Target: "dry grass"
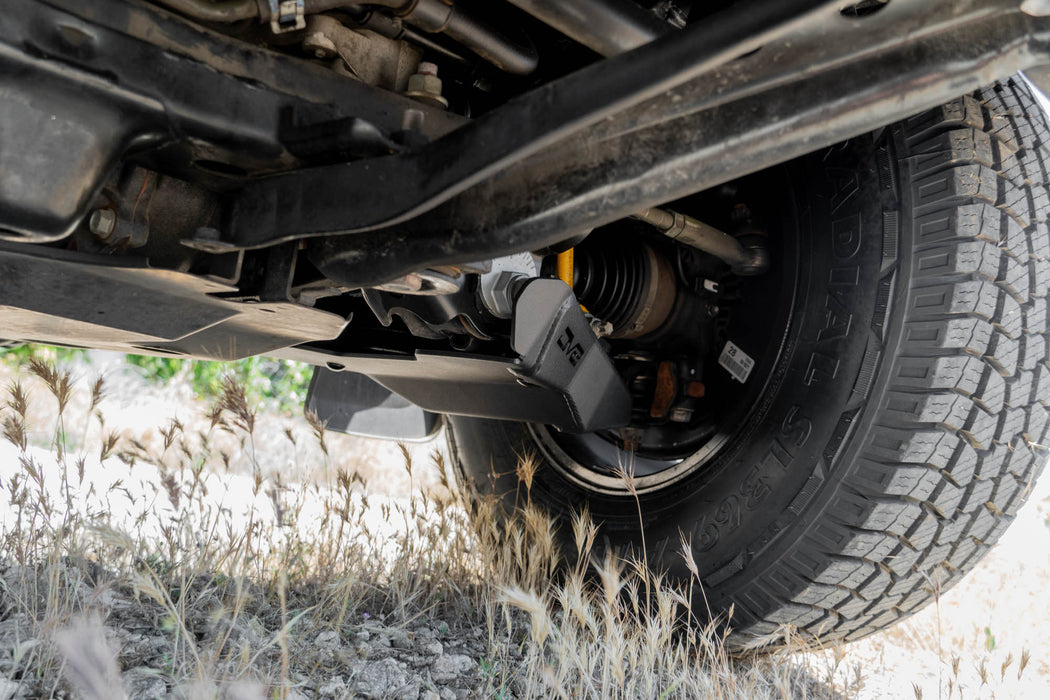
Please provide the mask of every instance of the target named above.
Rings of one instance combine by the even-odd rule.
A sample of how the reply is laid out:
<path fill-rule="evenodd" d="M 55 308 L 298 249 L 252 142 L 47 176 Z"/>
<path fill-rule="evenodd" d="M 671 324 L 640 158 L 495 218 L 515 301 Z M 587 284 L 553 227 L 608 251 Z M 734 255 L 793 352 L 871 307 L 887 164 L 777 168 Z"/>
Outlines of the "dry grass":
<path fill-rule="evenodd" d="M 286 478 L 265 476 L 258 466 L 255 413 L 236 384 L 227 384 L 203 434 L 188 435 L 178 419 L 161 426 L 157 450 L 112 430 L 99 411 L 105 383 L 91 382 L 85 411 L 74 420 L 68 411 L 77 391 L 69 374 L 37 362 L 28 368 L 34 378 L 8 386 L 2 426 L 11 457 L 0 477 L 7 507 L 2 518 L 3 567 L 0 573 L 0 638 L 9 649 L 7 692 L 49 696 L 75 692 L 87 697 L 112 697 L 128 665 L 151 670 L 166 688 L 188 696 L 287 697 L 315 693 L 324 679 L 365 674 L 352 644 L 369 625 L 413 630 L 426 621 L 440 620 L 450 638 L 483 629 L 481 638 L 464 646 L 473 664 L 456 669 L 456 682 L 480 697 L 778 697 L 804 694 L 813 683 L 806 668 L 769 657 L 753 663 L 729 659 L 718 628 L 683 624 L 688 602 L 683 593 L 648 574 L 642 562 L 609 558 L 581 566 L 555 584 L 553 574 L 561 559 L 547 515 L 528 505 L 509 518 L 498 517 L 493 501 L 468 501 L 455 489 L 441 453 L 434 454 L 442 487 L 418 492 L 411 500 L 371 502 L 360 474 L 339 470 L 321 484 L 290 486 L 295 467 Z M 29 394 L 49 393 L 52 409 L 47 450 L 30 444 Z M 228 472 L 233 456 L 208 450 L 219 435 L 234 436 L 251 468 L 246 475 Z M 576 516 L 576 561 L 589 562 L 595 526 L 584 512 Z M 128 625 L 148 621 L 145 652 Z M 403 470 L 411 482 L 416 468 L 410 451 L 403 451 Z M 314 442 L 327 454 L 324 427 L 314 422 Z"/>
<path fill-rule="evenodd" d="M 112 427 L 101 413 L 107 386 L 100 381 L 75 382 L 69 373 L 38 362 L 28 368 L 31 376 L 9 385 L 0 418 L 7 444 L 0 457 L 0 697 L 228 697 L 232 698 L 385 697 L 397 686 L 398 697 L 732 698 L 849 696 L 858 688 L 857 670 L 843 666 L 841 654 L 800 656 L 807 648 L 787 629 L 775 641 L 778 652 L 749 658 L 732 658 L 723 644 L 725 626 L 690 620 L 691 594 L 648 572 L 643 558 L 593 557 L 595 525 L 584 511 L 573 516 L 574 552 L 559 552 L 547 515 L 528 503 L 507 518 L 493 501 L 468 499 L 456 488 L 441 452 L 434 452 L 425 486 L 401 501 L 375 494 L 362 473 L 332 466 L 328 435 L 315 420 L 309 442 L 293 429 L 283 433 L 293 455 L 282 472 L 261 468 L 259 418 L 232 382 L 198 429 L 175 418 L 156 428 L 156 440 L 144 441 Z M 422 466 L 408 449 L 402 451 L 401 478 L 418 485 Z M 565 557 L 577 565 L 564 576 L 553 576 Z M 33 416 L 33 408 L 46 398 L 52 413 Z M 520 470 L 527 494 L 529 467 Z"/>

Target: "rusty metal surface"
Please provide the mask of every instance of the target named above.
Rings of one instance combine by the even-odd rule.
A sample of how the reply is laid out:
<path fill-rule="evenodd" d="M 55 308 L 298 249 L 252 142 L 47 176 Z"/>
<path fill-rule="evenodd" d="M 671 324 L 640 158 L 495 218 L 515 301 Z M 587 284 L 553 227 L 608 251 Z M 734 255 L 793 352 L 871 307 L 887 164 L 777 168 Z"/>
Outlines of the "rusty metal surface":
<path fill-rule="evenodd" d="M 474 257 L 497 256 L 553 244 L 648 208 L 700 191 L 878 128 L 1035 65 L 1050 62 L 1050 21 L 1020 13 L 1017 2 L 1006 0 L 963 0 L 956 2 L 896 0 L 877 13 L 861 19 L 844 18 L 836 11 L 792 36 L 638 104 L 590 127 L 583 135 L 553 145 L 474 186 L 418 218 L 395 227 L 324 240 L 314 247 L 313 257 L 333 275 L 365 286 L 421 265 L 455 262 L 469 250 Z M 260 230 L 296 230 L 295 222 L 262 211 L 241 221 Z M 640 50 L 656 49 L 661 41 Z"/>

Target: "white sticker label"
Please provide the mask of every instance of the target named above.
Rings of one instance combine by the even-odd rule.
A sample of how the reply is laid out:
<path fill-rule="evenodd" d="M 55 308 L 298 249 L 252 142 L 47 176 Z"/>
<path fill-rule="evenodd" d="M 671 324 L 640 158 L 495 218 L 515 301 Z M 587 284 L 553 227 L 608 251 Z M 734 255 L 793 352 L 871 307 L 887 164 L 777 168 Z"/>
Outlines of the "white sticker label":
<path fill-rule="evenodd" d="M 745 383 L 755 365 L 755 360 L 732 342 L 727 342 L 718 360 L 720 366 L 727 370 L 735 380 L 741 383 Z"/>

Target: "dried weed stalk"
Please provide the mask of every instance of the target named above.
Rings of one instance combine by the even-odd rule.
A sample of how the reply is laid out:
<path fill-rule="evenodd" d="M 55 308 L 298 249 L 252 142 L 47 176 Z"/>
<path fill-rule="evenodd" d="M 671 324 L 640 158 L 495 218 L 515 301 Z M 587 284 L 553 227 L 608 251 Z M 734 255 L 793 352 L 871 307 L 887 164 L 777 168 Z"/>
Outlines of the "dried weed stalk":
<path fill-rule="evenodd" d="M 169 687 L 207 696 L 261 693 L 267 697 L 290 697 L 301 677 L 338 671 L 342 662 L 310 642 L 322 634 L 346 640 L 371 619 L 393 628 L 440 618 L 487 630 L 487 642 L 471 681 L 482 697 L 662 698 L 677 697 L 749 698 L 794 696 L 808 687 L 805 667 L 791 660 L 790 651 L 805 646 L 787 630 L 776 640 L 784 651 L 757 659 L 733 659 L 724 645 L 728 619 L 694 619 L 692 597 L 703 594 L 702 577 L 685 540 L 681 552 L 694 581 L 683 589 L 648 571 L 644 541 L 637 552 L 618 552 L 599 546 L 599 526 L 585 509 L 573 515 L 563 541 L 551 519 L 528 497 L 539 461 L 526 455 L 517 470 L 526 496 L 510 515 L 495 498 L 463 495 L 440 455 L 435 456 L 442 488 L 406 500 L 372 503 L 361 475 L 339 471 L 325 484 L 294 483 L 296 464 L 284 478 L 265 478 L 255 457 L 256 415 L 242 388 L 228 379 L 210 417 L 210 429 L 190 441 L 182 423 L 174 420 L 160 428 L 163 441 L 159 454 L 108 429 L 99 409 L 106 389 L 100 379 L 92 385 L 78 453 L 72 457 L 65 425 L 74 390 L 70 375 L 36 361 L 28 368 L 58 403 L 50 444 L 51 470 L 28 436 L 28 390 L 19 382 L 9 387 L 2 417 L 3 435 L 19 455 L 20 470 L 4 484 L 8 515 L 0 521 L 0 620 L 15 620 L 32 642 L 16 646 L 11 675 L 37 695 L 120 693 L 116 672 L 131 652 L 106 640 L 125 619 L 149 620 L 162 634 L 157 672 Z M 209 448 L 210 437 L 220 430 L 237 434 L 253 468 L 245 488 L 229 488 L 231 456 Z M 103 488 L 86 477 L 104 466 L 125 475 Z M 118 524 L 106 504 L 130 499 L 133 517 Z M 307 418 L 327 460 L 324 426 L 315 416 Z M 412 455 L 404 450 L 404 468 L 413 476 Z M 644 527 L 646 513 L 635 497 L 638 518 Z M 137 475 L 148 482 L 133 490 L 130 480 Z M 626 468 L 621 474 L 630 491 L 634 480 Z"/>

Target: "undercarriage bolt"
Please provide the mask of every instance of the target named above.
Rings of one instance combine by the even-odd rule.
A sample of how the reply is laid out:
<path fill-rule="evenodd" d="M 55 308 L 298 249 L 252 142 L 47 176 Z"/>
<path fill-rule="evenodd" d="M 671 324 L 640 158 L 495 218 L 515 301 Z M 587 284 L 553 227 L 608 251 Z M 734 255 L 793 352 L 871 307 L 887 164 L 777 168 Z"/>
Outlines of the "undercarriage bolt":
<path fill-rule="evenodd" d="M 670 421 L 678 423 L 686 423 L 691 419 L 693 412 L 691 409 L 683 407 L 676 407 L 671 410 L 669 417 Z"/>
<path fill-rule="evenodd" d="M 417 68 L 417 72 L 410 77 L 405 95 L 422 102 L 444 109 L 448 107 L 448 102 L 442 95 L 442 80 L 437 76 L 438 68 L 436 64 L 428 62 L 421 62 Z"/>
<path fill-rule="evenodd" d="M 599 339 L 611 335 L 614 331 L 612 324 L 601 320 L 591 315 L 587 315 L 588 322 L 592 330 Z"/>
<path fill-rule="evenodd" d="M 109 237 L 115 230 L 117 221 L 117 214 L 113 209 L 107 208 L 101 208 L 93 211 L 90 216 L 89 221 L 89 229 L 92 233 L 100 238 L 105 239 Z"/>
<path fill-rule="evenodd" d="M 325 33 L 317 31 L 307 35 L 303 41 L 303 48 L 314 55 L 317 59 L 329 59 L 338 55 L 338 51 L 336 45 Z"/>
<path fill-rule="evenodd" d="M 401 127 L 403 131 L 410 132 L 421 132 L 425 121 L 425 113 L 418 109 L 408 109 L 403 113 Z"/>

